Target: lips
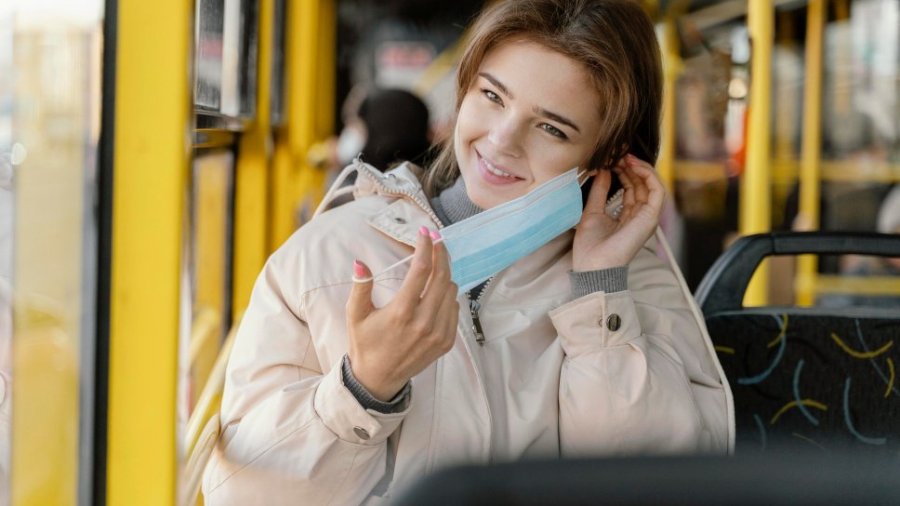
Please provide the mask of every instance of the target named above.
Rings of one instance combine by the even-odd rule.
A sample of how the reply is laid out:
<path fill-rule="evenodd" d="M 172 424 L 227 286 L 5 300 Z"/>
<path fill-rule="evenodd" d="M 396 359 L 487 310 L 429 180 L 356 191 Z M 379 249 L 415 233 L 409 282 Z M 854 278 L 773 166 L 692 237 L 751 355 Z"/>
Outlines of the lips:
<path fill-rule="evenodd" d="M 503 169 L 484 157 L 476 150 L 479 168 L 482 174 L 489 182 L 497 184 L 512 183 L 524 180 L 524 179 Z"/>

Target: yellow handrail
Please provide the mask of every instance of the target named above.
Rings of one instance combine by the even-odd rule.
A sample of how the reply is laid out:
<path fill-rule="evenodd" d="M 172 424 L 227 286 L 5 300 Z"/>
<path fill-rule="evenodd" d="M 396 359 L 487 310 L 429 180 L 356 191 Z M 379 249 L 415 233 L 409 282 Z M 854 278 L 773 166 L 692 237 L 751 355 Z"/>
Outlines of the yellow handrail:
<path fill-rule="evenodd" d="M 172 504 L 176 498 L 176 392 L 184 227 L 186 222 L 185 199 L 190 163 L 191 85 L 190 78 L 193 19 L 193 2 L 186 0 L 161 0 L 153 2 L 118 2 L 116 54 L 115 121 L 112 270 L 110 296 L 110 342 L 107 479 L 107 505 Z"/>
<path fill-rule="evenodd" d="M 660 153 L 657 166 L 658 173 L 665 186 L 668 195 L 672 198 L 675 178 L 676 134 L 676 84 L 683 67 L 683 63 L 680 56 L 679 43 L 674 15 L 670 12 L 663 21 L 662 28 L 661 46 L 663 59 L 663 86 L 664 86 Z"/>
<path fill-rule="evenodd" d="M 195 389 L 206 383 L 219 351 L 222 328 L 221 313 L 209 307 L 201 307 L 194 313 L 189 344 L 189 364 L 191 384 Z"/>
<path fill-rule="evenodd" d="M 305 207 L 308 218 L 324 190 L 325 172 L 308 163 L 307 155 L 310 147 L 317 141 L 331 134 L 333 127 L 334 50 L 336 26 L 336 9 L 334 0 L 307 0 L 290 4 L 286 29 L 286 126 L 276 133 L 275 168 L 269 249 L 273 250 L 286 240 L 300 223 L 301 206 Z"/>
<path fill-rule="evenodd" d="M 268 227 L 269 211 L 267 204 L 270 180 L 269 163 L 272 158 L 271 147 L 271 96 L 274 20 L 274 0 L 259 0 L 259 21 L 256 114 L 241 137 L 236 170 L 234 208 L 239 211 L 234 213 L 232 314 L 237 314 L 247 307 L 254 282 L 265 262 L 268 251 Z"/>
<path fill-rule="evenodd" d="M 825 19 L 825 0 L 810 0 L 808 4 L 807 17 L 805 89 L 800 180 L 799 211 L 796 230 L 807 231 L 818 230 L 820 226 L 819 220 L 821 141 L 821 109 L 823 30 Z M 816 288 L 817 255 L 801 255 L 797 261 L 797 272 L 794 284 L 797 305 L 810 306 L 814 304 Z"/>
<path fill-rule="evenodd" d="M 743 235 L 747 235 L 769 231 L 771 226 L 770 151 L 770 118 L 769 109 L 771 101 L 771 62 L 773 42 L 773 25 L 774 9 L 772 0 L 754 0 L 748 3 L 748 23 L 752 47 L 750 97 L 749 126 L 747 138 L 747 161 L 740 187 L 739 232 Z M 767 299 L 768 279 L 768 265 L 765 261 L 756 271 L 745 295 L 744 304 L 751 306 L 764 305 Z"/>
<path fill-rule="evenodd" d="M 817 280 L 816 286 L 817 294 L 841 294 L 900 297 L 900 277 L 892 276 L 858 276 L 836 275 L 820 275 Z"/>

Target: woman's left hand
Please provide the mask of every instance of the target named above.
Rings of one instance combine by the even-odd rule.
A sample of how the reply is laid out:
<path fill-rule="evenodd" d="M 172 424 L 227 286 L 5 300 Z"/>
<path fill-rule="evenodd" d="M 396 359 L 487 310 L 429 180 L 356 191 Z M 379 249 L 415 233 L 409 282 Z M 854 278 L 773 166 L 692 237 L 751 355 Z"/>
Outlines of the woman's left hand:
<path fill-rule="evenodd" d="M 657 226 L 664 198 L 664 188 L 652 167 L 647 163 L 629 154 L 612 170 L 619 178 L 624 188 L 623 206 L 618 218 L 611 217 L 605 212 L 606 200 L 612 177 L 611 171 L 605 169 L 595 176 L 581 220 L 577 226 L 573 246 L 573 270 L 577 272 L 596 270 L 627 265 L 654 232 Z"/>

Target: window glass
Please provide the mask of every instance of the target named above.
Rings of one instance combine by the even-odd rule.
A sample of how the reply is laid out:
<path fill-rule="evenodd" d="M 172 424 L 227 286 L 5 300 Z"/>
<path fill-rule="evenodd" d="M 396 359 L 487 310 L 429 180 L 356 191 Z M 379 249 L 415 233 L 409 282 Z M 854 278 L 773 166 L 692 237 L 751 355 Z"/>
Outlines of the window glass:
<path fill-rule="evenodd" d="M 257 18 L 258 4 L 256 0 L 200 0 L 196 3 L 195 54 L 195 104 L 200 111 L 232 118 L 250 117 L 254 114 L 257 74 Z"/>
<path fill-rule="evenodd" d="M 182 285 L 182 321 L 190 323 L 182 329 L 179 348 L 181 353 L 179 382 L 178 433 L 183 434 L 188 419 L 193 412 L 220 349 L 224 335 L 231 323 L 231 246 L 233 230 L 232 210 L 235 157 L 230 147 L 196 150 L 193 163 L 191 184 L 189 194 L 189 223 L 186 234 L 186 259 Z"/>
<path fill-rule="evenodd" d="M 90 504 L 93 419 L 93 351 L 95 346 L 97 198 L 96 170 L 99 134 L 103 0 L 15 0 L 0 4 L 0 504 Z"/>

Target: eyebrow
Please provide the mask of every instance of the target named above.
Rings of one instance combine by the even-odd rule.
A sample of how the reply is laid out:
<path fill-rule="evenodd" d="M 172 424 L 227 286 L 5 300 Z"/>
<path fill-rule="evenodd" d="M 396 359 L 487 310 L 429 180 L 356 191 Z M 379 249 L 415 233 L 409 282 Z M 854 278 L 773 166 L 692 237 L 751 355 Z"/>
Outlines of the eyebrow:
<path fill-rule="evenodd" d="M 547 118 L 568 126 L 580 134 L 581 132 L 578 126 L 572 121 L 561 115 L 537 106 L 533 110 L 535 113 Z M 512 94 L 504 84 L 487 72 L 479 72 L 478 75 L 486 79 L 499 89 L 499 90 L 510 98 L 514 98 Z"/>

